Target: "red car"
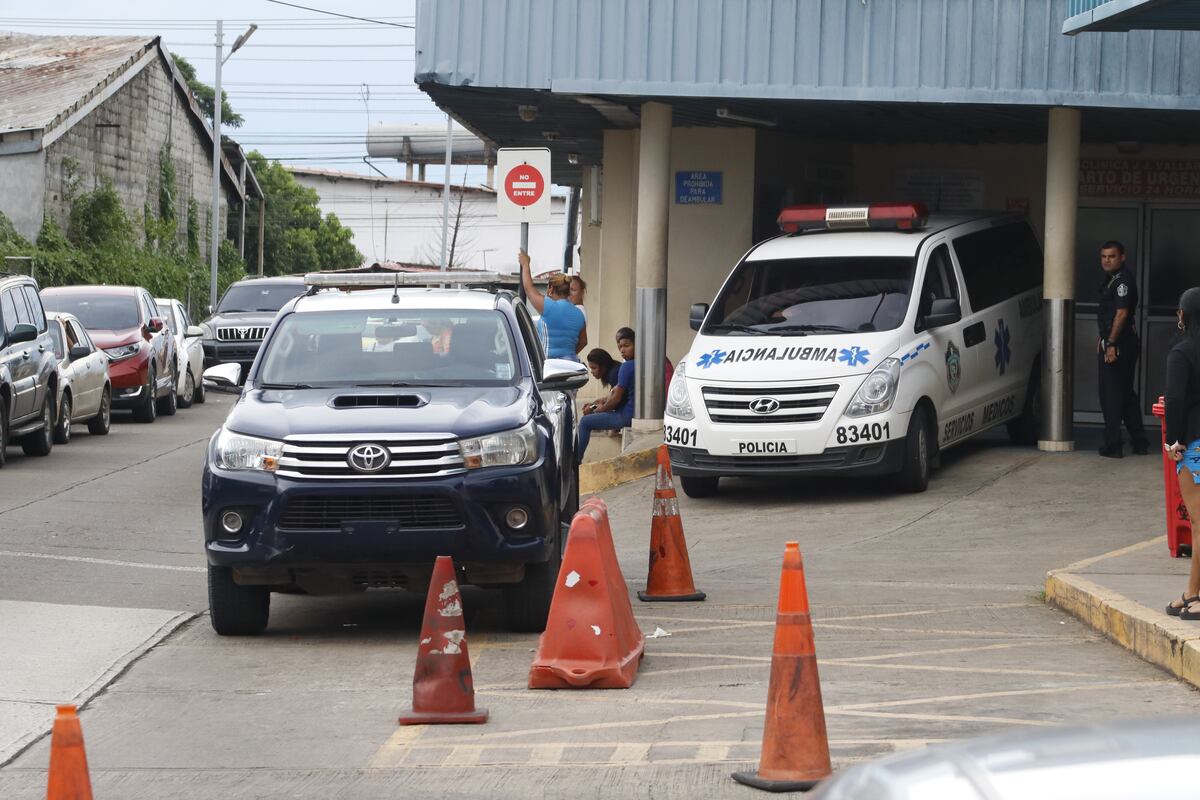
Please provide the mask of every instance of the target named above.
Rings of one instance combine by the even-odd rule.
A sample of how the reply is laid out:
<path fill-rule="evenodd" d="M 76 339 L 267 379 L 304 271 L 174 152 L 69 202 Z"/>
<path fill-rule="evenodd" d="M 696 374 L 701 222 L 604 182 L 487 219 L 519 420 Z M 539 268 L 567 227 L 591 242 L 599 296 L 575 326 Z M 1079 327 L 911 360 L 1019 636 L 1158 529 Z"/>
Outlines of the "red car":
<path fill-rule="evenodd" d="M 150 293 L 139 287 L 101 286 L 71 286 L 44 289 L 41 293 L 42 304 L 49 311 L 69 312 L 81 320 L 94 342 L 108 356 L 112 393 L 112 407 L 133 409 L 135 419 L 141 422 L 153 422 L 159 414 L 169 416 L 175 413 L 177 406 L 176 388 L 177 382 L 174 342 Z"/>

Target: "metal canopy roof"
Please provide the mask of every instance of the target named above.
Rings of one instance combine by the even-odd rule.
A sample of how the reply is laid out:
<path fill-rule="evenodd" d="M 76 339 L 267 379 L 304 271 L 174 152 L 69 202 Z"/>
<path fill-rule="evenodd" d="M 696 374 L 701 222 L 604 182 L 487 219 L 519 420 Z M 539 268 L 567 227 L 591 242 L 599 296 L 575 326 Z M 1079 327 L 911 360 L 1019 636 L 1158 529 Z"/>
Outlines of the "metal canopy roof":
<path fill-rule="evenodd" d="M 1059 31 L 1069 0 L 869 0 L 687 0 L 417 0 L 415 82 L 443 108 L 473 132 L 497 146 L 549 146 L 555 183 L 579 184 L 581 166 L 600 163 L 603 128 L 637 128 L 640 105 L 650 99 L 672 104 L 675 126 L 756 125 L 717 117 L 718 108 L 797 135 L 866 142 L 1044 142 L 1049 107 L 1068 106 L 1082 108 L 1084 139 L 1110 141 L 1191 142 L 1200 105 L 1200 33 L 1191 31 L 1111 33 L 1090 37 L 1064 37 Z M 1112 4 L 1200 6 L 1200 1 L 1112 0 Z M 521 121 L 521 105 L 537 109 L 533 121 Z"/>
<path fill-rule="evenodd" d="M 1125 32 L 1133 30 L 1180 30 L 1195 31 L 1200 30 L 1200 4 L 1194 0 L 1071 0 L 1068 17 L 1062 28 L 1063 34 L 1072 35 L 1084 32 Z"/>
<path fill-rule="evenodd" d="M 639 96 L 578 96 L 528 90 L 505 90 L 423 84 L 422 89 L 466 126 L 501 147 L 551 147 L 553 182 L 560 185 L 580 185 L 582 168 L 602 162 L 603 129 L 636 128 L 639 124 L 637 113 L 643 101 L 657 101 L 672 104 L 674 126 L 742 126 L 793 134 L 797 136 L 866 143 L 891 144 L 926 142 L 953 144 L 1007 143 L 1043 144 L 1046 140 L 1048 115 L 1045 107 L 963 104 L 934 104 L 797 100 L 694 98 Z M 1194 140 L 1198 118 L 1194 111 L 1144 110 L 1133 113 L 1122 109 L 1084 108 L 1082 134 L 1084 141 L 1186 143 Z M 518 105 L 538 105 L 537 119 L 523 123 L 518 114 Z M 740 117 L 759 120 L 761 124 L 718 118 L 718 107 Z M 608 112 L 606 116 L 595 110 L 598 103 Z M 578 164 L 569 163 L 569 154 L 576 156 Z M 624 111 L 622 119 L 614 108 Z"/>

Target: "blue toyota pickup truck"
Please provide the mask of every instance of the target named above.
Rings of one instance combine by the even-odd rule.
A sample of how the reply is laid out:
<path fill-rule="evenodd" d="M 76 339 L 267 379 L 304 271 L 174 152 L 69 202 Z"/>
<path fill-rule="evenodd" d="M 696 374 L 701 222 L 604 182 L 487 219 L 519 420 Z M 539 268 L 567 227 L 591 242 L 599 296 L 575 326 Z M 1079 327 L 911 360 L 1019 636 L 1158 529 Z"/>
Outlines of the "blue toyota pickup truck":
<path fill-rule="evenodd" d="M 543 629 L 562 553 L 564 530 L 579 505 L 571 390 L 582 386 L 588 376 L 582 364 L 545 358 L 526 305 L 509 291 L 355 288 L 354 277 L 368 284 L 374 276 L 316 276 L 309 292 L 284 305 L 271 326 L 241 388 L 239 364 L 216 365 L 205 372 L 207 386 L 241 393 L 224 423 L 209 442 L 203 474 L 202 503 L 212 627 L 221 635 L 257 634 L 267 628 L 271 592 L 326 594 L 395 586 L 425 592 L 436 555 L 453 556 L 461 582 L 502 589 L 510 628 L 527 631 Z"/>

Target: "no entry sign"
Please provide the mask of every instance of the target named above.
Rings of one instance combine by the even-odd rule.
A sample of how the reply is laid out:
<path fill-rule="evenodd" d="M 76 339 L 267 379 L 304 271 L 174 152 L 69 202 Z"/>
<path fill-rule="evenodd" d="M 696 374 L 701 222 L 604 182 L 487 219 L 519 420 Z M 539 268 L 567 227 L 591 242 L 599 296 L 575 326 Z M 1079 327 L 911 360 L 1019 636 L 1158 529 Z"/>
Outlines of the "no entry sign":
<path fill-rule="evenodd" d="M 497 193 L 498 219 L 505 222 L 548 222 L 551 214 L 550 195 L 548 188 L 550 181 L 550 151 L 546 148 L 504 148 L 497 151 L 497 173 L 502 179 Z"/>

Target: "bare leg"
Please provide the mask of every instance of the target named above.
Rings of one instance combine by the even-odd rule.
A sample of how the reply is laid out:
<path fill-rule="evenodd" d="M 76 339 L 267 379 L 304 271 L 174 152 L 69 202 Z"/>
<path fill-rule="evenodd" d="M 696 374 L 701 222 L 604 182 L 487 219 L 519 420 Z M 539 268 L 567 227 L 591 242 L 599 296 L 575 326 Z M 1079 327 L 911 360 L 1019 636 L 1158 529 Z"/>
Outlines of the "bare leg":
<path fill-rule="evenodd" d="M 1190 571 L 1185 594 L 1190 597 L 1200 594 L 1200 484 L 1197 484 L 1190 470 L 1184 466 L 1178 474 L 1180 493 L 1192 524 L 1193 545 L 1190 563 Z M 1189 614 L 1200 612 L 1200 602 L 1192 602 L 1188 608 Z"/>

